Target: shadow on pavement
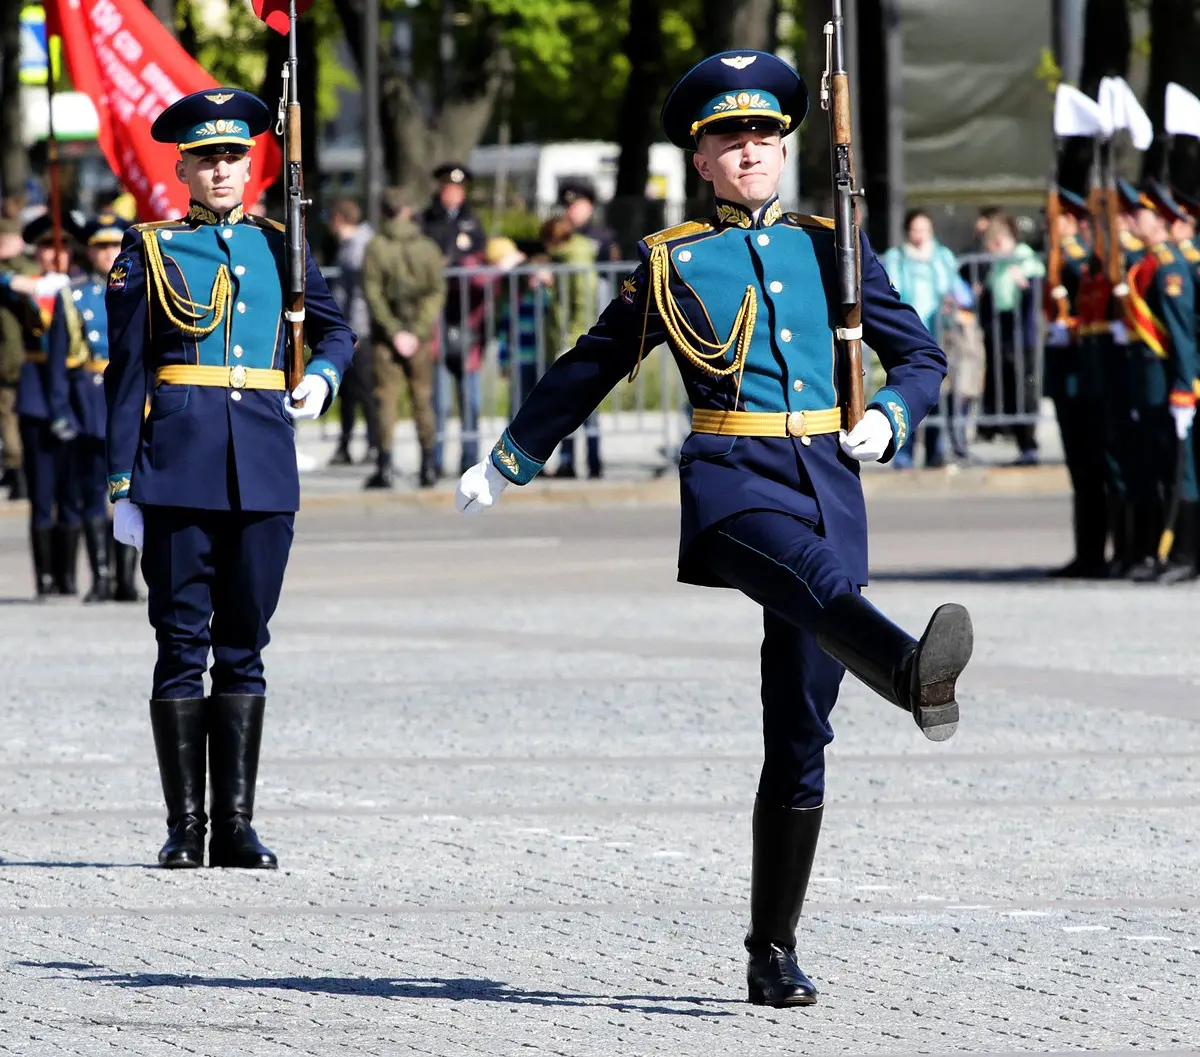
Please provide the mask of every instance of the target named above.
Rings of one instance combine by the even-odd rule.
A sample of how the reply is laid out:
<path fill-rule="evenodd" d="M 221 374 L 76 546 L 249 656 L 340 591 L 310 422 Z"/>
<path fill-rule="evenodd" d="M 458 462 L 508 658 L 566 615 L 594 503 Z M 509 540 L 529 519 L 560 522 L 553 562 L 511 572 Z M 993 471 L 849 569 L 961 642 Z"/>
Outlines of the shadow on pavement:
<path fill-rule="evenodd" d="M 979 583 L 1035 583 L 1060 584 L 1093 582 L 1084 580 L 1053 579 L 1050 575 L 1051 570 L 1043 567 L 993 568 L 978 567 L 972 568 L 925 569 L 907 571 L 896 569 L 870 572 L 871 583 L 927 583 L 950 582 Z M 1094 581 L 1107 583 L 1110 581 Z"/>
<path fill-rule="evenodd" d="M 618 1011 L 679 1016 L 708 1017 L 737 1015 L 730 1011 L 711 1007 L 743 1004 L 740 1000 L 686 995 L 592 995 L 581 993 L 523 990 L 502 982 L 479 978 L 313 977 L 238 978 L 234 977 L 209 977 L 163 973 L 95 974 L 99 966 L 62 962 L 17 962 L 19 966 L 81 972 L 80 980 L 136 989 L 161 987 L 248 990 L 276 989 L 316 995 L 353 996 L 387 999 L 436 999 L 456 1001 L 469 1000 L 517 1005 L 603 1008 Z"/>
<path fill-rule="evenodd" d="M 11 861 L 0 858 L 0 869 L 15 868 L 72 869 L 161 869 L 156 865 L 145 863 L 127 863 L 72 861 Z"/>

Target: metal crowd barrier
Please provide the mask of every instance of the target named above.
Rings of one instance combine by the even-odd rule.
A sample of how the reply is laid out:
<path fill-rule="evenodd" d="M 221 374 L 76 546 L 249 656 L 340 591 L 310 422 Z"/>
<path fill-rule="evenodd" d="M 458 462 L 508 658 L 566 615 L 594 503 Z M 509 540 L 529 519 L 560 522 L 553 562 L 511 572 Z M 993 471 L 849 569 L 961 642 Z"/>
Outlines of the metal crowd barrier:
<path fill-rule="evenodd" d="M 434 397 L 438 444 L 446 472 L 454 472 L 460 451 L 468 464 L 489 446 L 546 368 L 573 344 L 572 296 L 586 296 L 586 310 L 576 314 L 584 331 L 594 323 L 636 264 L 624 262 L 591 265 L 527 264 L 508 270 L 487 267 L 447 268 L 448 310 L 439 325 Z M 977 314 L 973 326 L 956 313 L 939 314 L 934 333 L 948 354 L 950 370 L 939 407 L 926 421 L 925 429 L 948 429 L 955 451 L 963 452 L 976 431 L 1000 431 L 1034 426 L 1038 420 L 1044 366 L 1041 279 L 1033 278 L 1022 295 L 1018 312 L 993 313 L 980 325 Z M 661 472 L 672 464 L 689 429 L 688 401 L 673 358 L 647 350 L 635 381 L 618 383 L 580 433 L 633 444 L 647 452 L 648 468 Z M 985 254 L 959 256 L 960 273 L 971 288 L 977 312 L 994 259 Z M 876 360 L 870 369 L 867 392 L 882 384 L 882 372 Z M 583 470 L 582 445 L 575 462 Z"/>

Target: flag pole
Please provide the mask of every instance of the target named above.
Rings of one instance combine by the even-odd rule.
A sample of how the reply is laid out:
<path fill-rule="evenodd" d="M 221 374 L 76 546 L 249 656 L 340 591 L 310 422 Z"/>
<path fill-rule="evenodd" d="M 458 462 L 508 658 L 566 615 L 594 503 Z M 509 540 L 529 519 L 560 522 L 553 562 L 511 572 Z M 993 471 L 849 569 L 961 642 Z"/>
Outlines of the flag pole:
<path fill-rule="evenodd" d="M 64 244 L 62 221 L 60 162 L 54 120 L 54 105 L 58 63 L 55 50 L 61 51 L 62 38 L 47 36 L 47 102 L 48 108 L 47 131 L 47 168 L 49 183 L 50 210 L 52 222 L 53 243 L 56 256 L 56 266 L 61 263 Z M 54 47 L 58 41 L 58 50 Z"/>

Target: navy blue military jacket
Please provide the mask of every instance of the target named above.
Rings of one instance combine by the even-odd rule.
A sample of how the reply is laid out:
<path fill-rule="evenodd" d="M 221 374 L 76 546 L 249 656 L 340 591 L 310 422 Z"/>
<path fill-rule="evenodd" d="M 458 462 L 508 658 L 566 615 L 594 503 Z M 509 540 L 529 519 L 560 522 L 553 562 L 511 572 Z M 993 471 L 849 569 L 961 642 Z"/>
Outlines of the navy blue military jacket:
<path fill-rule="evenodd" d="M 25 358 L 22 365 L 17 386 L 16 412 L 23 418 L 49 419 L 49 385 L 46 350 L 47 331 L 53 306 L 53 298 L 37 298 L 14 291 L 8 281 L 8 276 L 0 275 L 0 300 L 14 312 L 21 324 L 23 337 Z"/>
<path fill-rule="evenodd" d="M 183 220 L 140 225 L 128 232 L 107 284 L 109 366 L 104 376 L 107 399 L 107 450 L 110 496 L 144 504 L 214 510 L 293 511 L 300 505 L 293 422 L 284 411 L 284 391 L 156 382 L 157 370 L 175 365 L 284 370 L 287 329 L 284 319 L 285 249 L 283 228 L 237 209 L 223 219 L 196 205 Z M 333 398 L 353 354 L 355 340 L 306 247 L 307 279 L 305 334 L 313 353 L 305 372 L 326 378 Z M 216 326 L 215 296 L 227 282 L 227 302 Z"/>
<path fill-rule="evenodd" d="M 52 320 L 48 334 L 48 401 L 51 421 L 63 421 L 75 432 L 87 437 L 104 440 L 106 430 L 106 404 L 103 386 L 103 375 L 108 363 L 108 335 L 105 302 L 105 279 L 92 275 L 73 280 L 70 285 L 56 296 Z"/>
<path fill-rule="evenodd" d="M 783 212 L 775 199 L 755 215 L 734 204 L 719 202 L 714 220 L 689 222 L 644 239 L 638 246 L 640 265 L 593 327 L 569 353 L 558 359 L 531 393 L 493 451 L 492 462 L 509 479 L 522 485 L 538 473 L 561 439 L 571 434 L 622 377 L 635 369 L 645 351 L 665 342 L 672 350 L 694 408 L 776 413 L 835 409 L 839 400 L 835 339 L 837 295 L 832 221 Z M 680 467 L 682 514 L 680 580 L 715 586 L 692 545 L 700 534 L 725 518 L 749 510 L 780 510 L 812 524 L 834 544 L 850 576 L 859 584 L 867 582 L 867 530 L 858 463 L 841 453 L 837 433 L 806 437 L 754 438 L 692 433 L 683 444 Z M 861 247 L 864 339 L 887 370 L 887 383 L 869 403 L 887 416 L 894 432 L 887 460 L 937 402 L 947 360 L 915 312 L 900 299 L 864 237 Z M 680 351 L 685 343 L 709 356 L 729 338 L 752 295 L 756 311 L 743 372 L 717 376 Z M 732 364 L 735 348 L 708 362 L 719 370 Z"/>

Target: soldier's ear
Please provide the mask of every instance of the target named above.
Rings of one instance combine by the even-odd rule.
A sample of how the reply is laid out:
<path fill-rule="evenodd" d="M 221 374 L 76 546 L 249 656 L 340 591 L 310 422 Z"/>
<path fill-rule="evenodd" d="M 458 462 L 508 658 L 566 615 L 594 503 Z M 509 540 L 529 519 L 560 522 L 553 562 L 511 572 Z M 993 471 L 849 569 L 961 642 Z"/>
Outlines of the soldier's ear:
<path fill-rule="evenodd" d="M 185 164 L 182 158 L 178 158 L 175 164 L 175 173 L 178 181 L 185 184 L 187 181 Z"/>
<path fill-rule="evenodd" d="M 702 179 L 708 182 L 712 182 L 712 176 L 711 169 L 707 157 L 698 149 L 692 156 L 693 165 Z"/>

